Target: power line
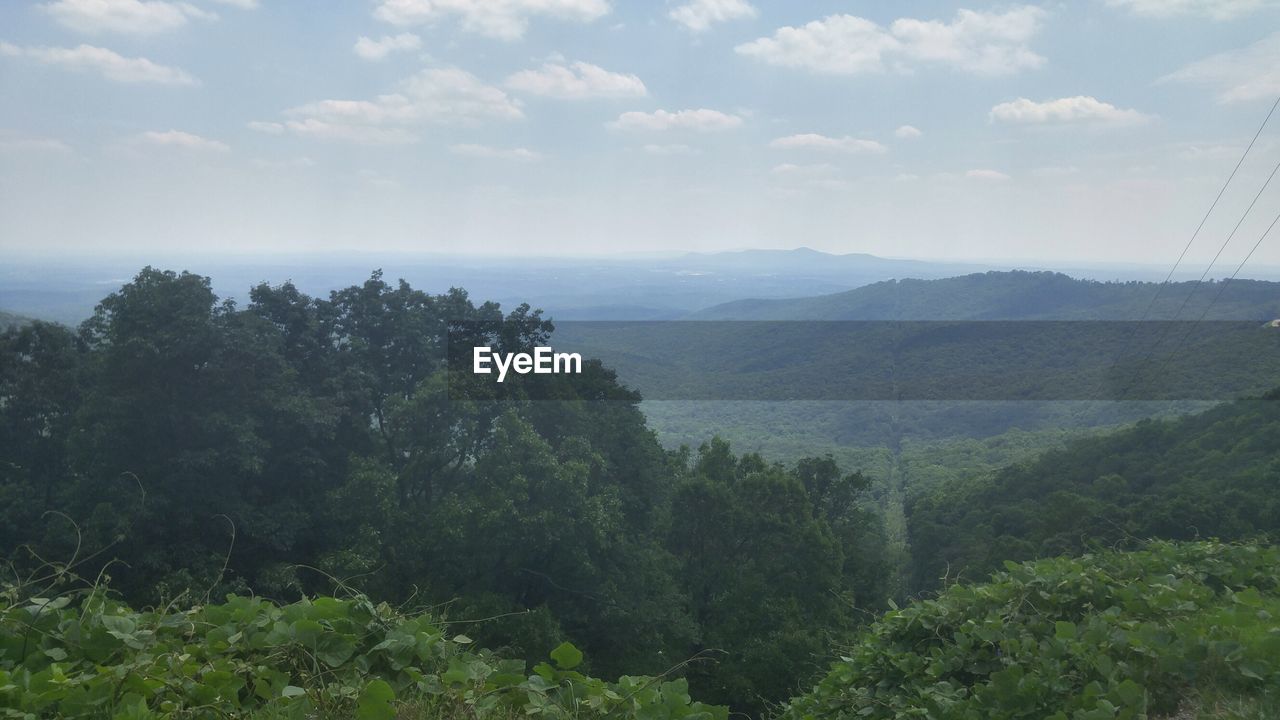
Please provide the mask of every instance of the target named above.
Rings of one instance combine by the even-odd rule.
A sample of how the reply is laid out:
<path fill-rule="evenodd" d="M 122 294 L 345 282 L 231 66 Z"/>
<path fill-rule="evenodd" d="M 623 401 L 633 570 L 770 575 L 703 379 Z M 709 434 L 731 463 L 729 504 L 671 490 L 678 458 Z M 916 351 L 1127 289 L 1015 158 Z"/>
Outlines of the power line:
<path fill-rule="evenodd" d="M 1164 289 L 1170 282 L 1173 276 L 1214 211 L 1272 117 L 1280 105 L 1280 96 L 1275 102 L 1222 187 L 1208 210 L 1166 277 L 1157 290 L 1139 322 L 1146 321 Z"/>
<path fill-rule="evenodd" d="M 1210 306 L 1221 296 L 1227 284 L 1235 279 L 1248 261 L 1259 248 L 1263 242 L 1280 220 L 1280 215 L 1279 214 L 1255 244 L 1233 273 L 1223 284 L 1214 300 Z M 1200 319 L 1205 319 L 1203 313 Z M 1207 308 L 1205 314 L 1209 311 Z"/>
<path fill-rule="evenodd" d="M 1205 320 L 1212 308 L 1222 296 L 1230 283 L 1234 281 L 1245 265 L 1258 249 L 1280 221 L 1280 213 L 1277 216 L 1262 234 L 1246 256 L 1239 264 L 1230 277 L 1223 281 L 1214 297 L 1198 318 L 1189 327 L 1181 340 L 1171 353 L 1167 355 L 1157 374 L 1162 374 L 1177 354 L 1188 341 L 1196 327 Z"/>
<path fill-rule="evenodd" d="M 1237 233 L 1275 177 L 1280 171 L 1280 162 L 1278 162 L 1227 238 L 1218 250 L 1213 259 L 1189 292 L 1170 321 L 1176 321 L 1205 280 L 1215 264 Z M 1121 400 L 1136 383 L 1143 370 L 1155 355 L 1158 349 L 1168 335 L 1168 326 L 1164 326 L 1156 340 L 1136 367 L 1130 380 L 1120 394 Z M 1206 307 L 1206 314 L 1217 298 Z M 1167 362 L 1161 366 L 1161 371 L 1167 366 Z M 1184 335 L 1184 342 L 1188 338 Z M 1222 288 L 1218 291 L 1220 296 Z"/>
<path fill-rule="evenodd" d="M 1265 182 L 1238 222 L 1217 252 L 1202 275 L 1198 280 L 1177 311 L 1171 319 L 1176 320 L 1207 277 L 1219 258 L 1250 214 L 1257 202 L 1280 170 L 1280 162 L 1278 162 Z"/>
<path fill-rule="evenodd" d="M 1194 284 L 1191 290 L 1184 298 L 1178 309 L 1170 320 L 1176 321 L 1203 283 L 1222 254 L 1229 245 L 1260 199 L 1280 171 L 1280 162 L 1277 162 L 1267 179 L 1257 193 L 1198 280 Z M 1139 375 L 1153 357 L 1160 346 L 1168 335 L 1168 328 L 1164 327 L 1151 347 L 1138 364 L 1129 382 L 1120 394 L 1121 400 L 1136 383 Z M 1279 98 L 1276 105 L 1280 105 Z"/>
<path fill-rule="evenodd" d="M 1280 105 L 1280 96 L 1275 101 L 1253 137 L 1189 240 L 1185 246 L 1164 280 L 1159 286 L 1138 322 L 1128 336 L 1120 352 L 1113 361 L 1107 374 L 1113 373 L 1128 351 L 1141 325 L 1147 320 L 1163 292 L 1170 283 L 1174 274 L 1183 261 L 1232 182 Z M 1125 391 L 1121 393 L 1121 399 L 1130 386 L 1126 386 Z M 1098 383 L 1106 382 L 1103 378 Z"/>

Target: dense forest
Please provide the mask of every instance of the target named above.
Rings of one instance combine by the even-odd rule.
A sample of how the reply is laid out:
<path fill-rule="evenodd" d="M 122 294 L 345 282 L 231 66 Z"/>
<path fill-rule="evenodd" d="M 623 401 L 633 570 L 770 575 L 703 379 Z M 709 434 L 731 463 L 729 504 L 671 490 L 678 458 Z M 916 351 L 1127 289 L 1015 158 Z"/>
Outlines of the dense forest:
<path fill-rule="evenodd" d="M 932 280 L 907 278 L 883 281 L 840 293 L 793 299 L 766 299 L 733 301 L 695 313 L 692 318 L 703 320 L 771 320 L 841 321 L 858 320 L 1165 320 L 1205 317 L 1210 320 L 1274 319 L 1280 316 L 1280 282 L 1239 279 L 1232 281 L 1172 282 L 1165 286 L 1141 281 L 1111 282 L 1081 279 L 1050 271 L 993 271 Z"/>
<path fill-rule="evenodd" d="M 1118 546 L 1155 537 L 1173 539 L 1266 537 L 1280 531 L 1280 447 L 1280 392 L 1274 391 L 1262 398 L 1241 400 L 1184 418 L 1141 421 L 1131 428 L 1078 441 L 970 481 L 947 483 L 913 497 L 907 504 L 908 526 L 914 561 L 913 573 L 916 589 L 933 588 L 942 576 L 980 578 L 1006 561 L 1078 553 L 1093 545 Z"/>
<path fill-rule="evenodd" d="M 1191 319 L 1179 323 L 1052 320 L 989 321 L 749 321 L 649 323 L 564 323 L 557 328 L 557 346 L 601 360 L 651 401 L 845 401 L 862 402 L 935 401 L 944 409 L 953 402 L 1161 401 L 1226 399 L 1268 391 L 1280 374 L 1280 330 L 1257 320 L 1201 322 Z"/>
<path fill-rule="evenodd" d="M 759 405 L 743 415 L 778 427 L 743 454 L 677 407 L 667 412 L 703 435 L 695 448 L 660 442 L 638 394 L 595 359 L 580 376 L 479 385 L 457 360 L 472 344 L 519 352 L 552 340 L 556 325 L 525 304 L 509 311 L 455 289 L 436 296 L 374 274 L 362 284 L 312 298 L 291 284 L 255 286 L 244 305 L 218 298 L 205 277 L 146 268 L 76 328 L 30 321 L 0 332 L 0 698 L 32 717 L 307 717 L 410 718 L 546 716 L 722 720 L 727 711 L 801 718 L 1135 718 L 1228 697 L 1246 710 L 1206 717 L 1269 717 L 1280 675 L 1273 661 L 1274 548 L 1193 541 L 1262 542 L 1280 527 L 1280 393 L 1219 405 L 1140 404 L 1103 410 L 1059 404 L 1005 417 L 1025 430 L 987 423 L 999 404 L 879 405 L 830 419 L 842 437 L 860 439 L 834 456 L 807 454 L 805 404 Z M 1143 413 L 1202 412 L 1126 424 Z M 1085 558 L 1009 563 L 1088 552 Z"/>
<path fill-rule="evenodd" d="M 843 472 L 830 459 L 806 459 L 785 468 L 713 441 L 695 452 L 664 452 L 637 408 L 638 398 L 596 362 L 557 390 L 556 401 L 531 401 L 516 382 L 486 399 L 448 400 L 448 333 L 480 333 L 492 345 L 509 351 L 542 343 L 554 326 L 525 305 L 505 314 L 494 303 L 474 304 L 462 290 L 434 296 L 374 276 L 320 300 L 288 286 L 256 286 L 246 307 L 218 300 L 204 277 L 147 269 L 104 302 L 78 330 L 36 322 L 0 337 L 0 546 L 15 549 L 13 563 L 78 556 L 81 575 L 106 574 L 127 602 L 155 605 L 239 591 L 287 600 L 348 585 L 381 600 L 447 606 L 451 618 L 500 618 L 477 626 L 475 637 L 534 659 L 567 638 L 585 650 L 596 673 L 659 672 L 688 657 L 708 656 L 686 672 L 699 696 L 752 708 L 785 698 L 808 676 L 829 645 L 885 599 L 881 520 L 863 505 L 867 478 Z"/>

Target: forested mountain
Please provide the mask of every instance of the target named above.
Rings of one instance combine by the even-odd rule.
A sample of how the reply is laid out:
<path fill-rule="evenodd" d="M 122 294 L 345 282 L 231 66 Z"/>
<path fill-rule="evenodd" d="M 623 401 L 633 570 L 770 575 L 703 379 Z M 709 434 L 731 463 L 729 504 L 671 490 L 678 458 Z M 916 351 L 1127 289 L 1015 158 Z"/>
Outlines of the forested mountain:
<path fill-rule="evenodd" d="M 714 432 L 740 446 L 784 458 L 834 451 L 848 463 L 883 448 L 903 448 L 916 441 L 935 442 L 992 437 L 1013 430 L 1038 432 L 1113 425 L 1151 416 L 1204 409 L 1195 403 L 993 401 L 1008 396 L 1011 387 L 1039 388 L 1040 378 L 1015 376 L 987 402 L 835 402 L 831 396 L 790 402 L 754 402 L 745 396 L 722 393 L 725 402 L 679 401 L 682 359 L 714 362 L 717 383 L 761 381 L 759 387 L 792 388 L 806 385 L 783 372 L 789 365 L 806 364 L 811 393 L 850 373 L 846 368 L 873 368 L 855 346 L 849 353 L 822 355 L 816 360 L 793 352 L 794 348 L 830 347 L 820 328 L 812 328 L 815 338 L 792 342 L 785 335 L 802 335 L 807 329 L 741 326 L 738 346 L 730 336 L 734 322 L 695 335 L 707 343 L 667 343 L 642 347 L 634 341 L 642 332 L 619 333 L 625 342 L 611 346 L 592 337 L 596 347 L 614 353 L 612 364 L 627 383 L 646 390 L 645 381 L 665 391 L 670 402 L 654 402 L 652 392 L 646 393 L 648 420 L 666 444 L 678 444 Z M 1140 319 L 1150 306 L 1150 319 L 1170 319 L 1187 301 L 1179 317 L 1194 322 L 1216 298 L 1208 317 L 1262 321 L 1280 317 L 1280 283 L 1237 279 L 1226 285 L 1207 282 L 1190 295 L 1195 283 L 1176 282 L 1162 288 L 1155 282 L 1096 282 L 1048 272 L 991 272 L 937 280 L 906 279 L 882 282 L 843 293 L 791 300 L 743 300 L 694 314 L 696 320 L 821 321 L 930 320 L 1023 320 Z M 1112 387 L 1124 390 L 1133 378 L 1169 378 L 1173 375 L 1154 371 L 1169 361 L 1185 331 L 1139 330 L 1165 336 L 1163 342 L 1131 343 L 1106 356 L 1106 367 L 1114 364 L 1122 381 Z M 1210 342 L 1207 355 L 1183 352 L 1187 368 L 1201 371 L 1215 363 L 1232 363 L 1235 355 Z M 1054 387 L 1084 390 L 1106 386 L 1100 376 L 1082 382 L 1060 381 Z M 1083 342 L 1064 348 L 1073 357 L 1095 345 L 1082 329 Z M 770 356 L 735 351 L 753 343 L 769 348 Z M 992 361 L 1000 363 L 1018 359 L 999 354 Z M 968 387 L 959 380 L 944 387 Z M 1140 393 L 1127 394 L 1133 401 L 1145 397 Z M 905 478 L 911 474 L 893 471 L 894 477 Z M 630 373 L 631 366 L 650 373 Z"/>
<path fill-rule="evenodd" d="M 473 294 L 514 306 L 528 301 L 558 319 L 633 320 L 674 319 L 696 310 L 745 297 L 785 298 L 843 291 L 894 277 L 942 277 L 988 269 L 993 266 L 890 259 L 864 254 L 835 255 L 806 249 L 683 254 L 646 257 L 524 257 L 516 258 L 398 253 L 379 253 L 376 257 L 349 253 L 290 255 L 244 258 L 221 256 L 203 259 L 202 266 L 220 296 L 246 302 L 248 289 L 264 279 L 288 280 L 302 292 L 322 297 L 346 286 L 355 275 L 374 265 L 417 286 L 437 293 L 451 287 L 467 287 Z M 76 324 L 87 318 L 102 295 L 123 285 L 139 265 L 124 259 L 67 260 L 40 263 L 19 258 L 0 264 L 0 306 L 32 317 Z"/>
<path fill-rule="evenodd" d="M 476 626 L 473 635 L 534 659 L 567 638 L 588 651 L 593 671 L 608 675 L 664 671 L 685 658 L 705 657 L 686 672 L 703 697 L 750 708 L 781 699 L 811 672 L 826 646 L 852 629 L 860 617 L 849 610 L 882 602 L 886 570 L 879 517 L 863 507 L 867 478 L 843 472 L 827 459 L 809 459 L 784 467 L 712 442 L 697 452 L 664 452 L 637 407 L 638 398 L 595 361 L 579 376 L 547 376 L 553 400 L 532 400 L 519 381 L 452 397 L 474 375 L 450 373 L 448 355 L 466 352 L 447 339 L 514 351 L 545 343 L 554 326 L 526 305 L 505 313 L 493 303 L 476 304 L 460 289 L 433 296 L 374 276 L 320 300 L 289 286 L 257 285 L 243 308 L 215 296 L 206 277 L 147 269 L 105 300 L 78 330 L 39 322 L 0 334 L 0 543 L 17 573 L 42 559 L 73 559 L 82 576 L 110 575 L 113 588 L 136 605 L 163 605 L 239 590 L 282 599 L 356 586 L 378 600 L 446 605 L 460 619 L 496 618 Z"/>
<path fill-rule="evenodd" d="M 1280 531 L 1280 394 L 1279 390 L 1259 399 L 1245 399 L 1184 418 L 1142 421 L 1130 428 L 1109 434 L 1082 439 L 1031 460 L 967 482 L 945 484 L 909 499 L 906 509 L 915 588 L 930 589 L 943 577 L 980 577 L 1007 561 L 1077 553 L 1092 545 L 1114 546 L 1152 538 L 1173 539 L 1213 538 L 1246 539 L 1270 536 Z"/>
<path fill-rule="evenodd" d="M 1009 265 L 936 262 L 885 258 L 861 253 L 832 254 L 801 248 L 793 250 L 751 250 L 671 256 L 595 258 L 505 258 L 383 253 L 376 256 L 342 253 L 253 257 L 217 256 L 200 261 L 219 296 L 248 302 L 247 290 L 265 279 L 280 282 L 287 279 L 305 294 L 324 297 L 370 267 L 383 267 L 389 276 L 408 279 L 415 287 L 439 293 L 450 287 L 466 287 L 473 294 L 514 306 L 526 302 L 542 308 L 555 320 L 668 320 L 689 317 L 721 319 L 972 319 L 1019 306 L 1009 292 L 1029 293 L 1033 302 L 1042 302 L 1035 284 L 1008 282 L 1003 276 L 1057 276 L 1047 272 L 996 272 L 984 281 L 976 273 L 1008 269 Z M 127 282 L 140 263 L 120 259 L 29 261 L 19 258 L 0 264 L 0 307 L 29 317 L 77 324 L 91 315 L 98 299 Z M 1056 267 L 1072 277 L 1132 280 L 1144 310 L 1141 286 L 1163 278 L 1166 269 L 1136 265 L 1087 268 Z M 895 296 L 901 299 L 923 290 L 917 314 L 889 315 Z M 1068 305 L 1089 294 L 1049 284 L 1040 289 L 1064 292 Z M 1278 278 L 1276 268 L 1253 268 L 1256 277 Z M 942 315 L 958 302 L 964 309 L 962 314 Z M 903 292 L 887 293 L 899 282 Z"/>
<path fill-rule="evenodd" d="M 910 279 L 890 280 L 836 294 L 794 299 L 764 299 L 735 301 L 695 313 L 689 317 L 700 320 L 1109 320 L 1170 319 L 1196 320 L 1209 308 L 1207 319 L 1267 320 L 1280 317 L 1280 282 L 1235 279 L 1222 288 L 1223 282 L 1173 282 L 1161 289 L 1156 282 L 1107 282 L 1079 279 L 1055 272 L 992 272 L 932 280 Z M 1151 304 L 1159 290 L 1159 300 Z"/>
<path fill-rule="evenodd" d="M 790 250 L 755 249 L 712 253 L 689 253 L 672 259 L 653 261 L 656 267 L 710 275 L 745 275 L 760 278 L 789 278 L 798 285 L 806 279 L 843 278 L 851 284 L 859 285 L 891 277 L 942 278 L 982 269 L 982 265 L 887 258 L 864 253 L 833 254 L 802 247 Z"/>

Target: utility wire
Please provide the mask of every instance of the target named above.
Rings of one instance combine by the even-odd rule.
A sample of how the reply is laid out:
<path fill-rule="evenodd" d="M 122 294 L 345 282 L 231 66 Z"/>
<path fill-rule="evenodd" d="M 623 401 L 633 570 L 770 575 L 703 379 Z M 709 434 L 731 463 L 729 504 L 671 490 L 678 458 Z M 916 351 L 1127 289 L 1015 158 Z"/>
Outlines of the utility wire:
<path fill-rule="evenodd" d="M 1278 162 L 1266 181 L 1226 239 L 1187 296 L 1172 319 L 1176 320 L 1203 283 L 1214 266 L 1232 240 L 1276 175 L 1280 170 L 1280 162 Z"/>
<path fill-rule="evenodd" d="M 1172 352 L 1167 355 L 1157 374 L 1162 374 L 1178 353 L 1187 343 L 1196 327 L 1205 320 L 1212 308 L 1223 295 L 1229 283 L 1233 282 L 1249 260 L 1255 253 L 1280 221 L 1280 213 L 1277 216 L 1262 234 L 1246 256 L 1239 264 L 1230 277 L 1223 281 L 1214 297 L 1198 318 L 1189 327 L 1179 343 Z"/>
<path fill-rule="evenodd" d="M 1280 96 L 1276 101 L 1268 113 L 1208 210 L 1205 214 L 1191 238 L 1186 245 L 1144 312 L 1140 321 L 1145 321 L 1154 307 L 1165 287 L 1169 285 L 1173 276 L 1204 227 L 1212 213 L 1216 208 L 1274 114 L 1280 105 Z"/>
<path fill-rule="evenodd" d="M 1170 283 L 1174 274 L 1183 261 L 1232 182 L 1280 105 L 1280 97 L 1278 97 L 1266 116 L 1204 216 L 1195 231 L 1145 309 L 1139 321 L 1126 339 L 1121 351 L 1113 361 L 1108 374 L 1114 371 L 1128 351 L 1142 323 L 1147 320 L 1163 292 Z"/>
<path fill-rule="evenodd" d="M 1273 180 L 1280 171 L 1280 162 L 1278 162 L 1264 183 L 1200 277 L 1185 298 L 1170 321 L 1176 321 L 1203 283 L 1220 257 L 1237 233 Z M 1128 383 L 1120 394 L 1121 400 L 1135 384 L 1142 371 L 1154 356 L 1159 347 L 1164 341 L 1168 334 L 1168 326 L 1162 328 L 1158 338 L 1139 363 Z M 1279 98 L 1276 105 L 1280 105 Z"/>

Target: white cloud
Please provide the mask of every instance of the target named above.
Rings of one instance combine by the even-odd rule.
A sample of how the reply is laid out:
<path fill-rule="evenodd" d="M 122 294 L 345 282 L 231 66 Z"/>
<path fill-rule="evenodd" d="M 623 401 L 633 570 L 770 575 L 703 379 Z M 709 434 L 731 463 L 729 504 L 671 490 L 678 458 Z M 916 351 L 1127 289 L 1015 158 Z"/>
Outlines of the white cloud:
<path fill-rule="evenodd" d="M 287 110 L 286 114 L 307 118 L 321 119 L 327 121 L 371 125 L 380 125 L 411 121 L 418 110 L 407 96 L 400 94 L 380 95 L 373 101 L 361 100 L 340 100 L 330 99 L 310 103 Z"/>
<path fill-rule="evenodd" d="M 403 128 L 392 128 L 324 121 L 313 117 L 301 120 L 291 120 L 284 123 L 285 128 L 291 132 L 302 137 L 321 140 L 350 142 L 368 145 L 396 145 L 416 143 L 419 137 L 410 130 Z"/>
<path fill-rule="evenodd" d="M 1151 121 L 1152 117 L 1132 109 L 1123 109 L 1089 96 L 1076 96 L 1039 102 L 1023 98 L 994 106 L 990 112 L 990 120 L 995 121 L 1020 124 L 1081 123 L 1100 125 L 1135 125 Z"/>
<path fill-rule="evenodd" d="M 757 9 L 745 0 L 693 0 L 672 10 L 668 14 L 670 18 L 692 31 L 701 32 L 706 30 L 716 23 L 756 17 L 758 13 Z"/>
<path fill-rule="evenodd" d="M 344 140 L 368 144 L 402 144 L 416 141 L 415 127 L 426 124 L 472 124 L 487 120 L 516 120 L 524 117 L 520 104 L 500 89 L 486 84 L 468 72 L 454 68 L 424 70 L 399 84 L 398 92 L 378 96 L 372 100 L 324 100 L 289 109 L 285 113 L 292 118 L 283 123 L 284 128 L 299 135 L 321 139 Z M 266 123 L 260 130 L 271 131 Z"/>
<path fill-rule="evenodd" d="M 555 62 L 543 64 L 538 70 L 526 70 L 515 73 L 508 77 L 505 84 L 509 89 L 532 94 L 567 99 L 575 99 L 599 97 L 611 98 L 624 97 L 642 97 L 647 95 L 647 90 L 643 82 L 636 75 L 611 72 L 595 65 L 584 62 L 576 62 L 569 66 Z"/>
<path fill-rule="evenodd" d="M 1227 103 L 1273 98 L 1280 94 L 1280 31 L 1244 48 L 1217 54 L 1190 64 L 1160 80 L 1164 82 L 1182 82 L 1211 88 L 1216 91 L 1218 102 Z"/>
<path fill-rule="evenodd" d="M 1242 16 L 1264 8 L 1280 5 L 1276 0 L 1107 0 L 1107 5 L 1126 9 L 1137 15 L 1161 18 L 1190 15 L 1206 17 L 1216 20 L 1227 20 Z"/>
<path fill-rule="evenodd" d="M 887 28 L 864 18 L 848 15 L 833 15 L 800 27 L 781 27 L 773 35 L 737 46 L 736 52 L 778 66 L 799 68 L 821 73 L 847 75 L 893 70 L 909 73 L 916 64 L 936 64 L 975 74 L 1002 75 L 1040 67 L 1045 59 L 1033 52 L 1027 44 L 1039 31 L 1046 12 L 1038 7 L 1020 6 L 1001 13 L 960 10 L 950 23 L 904 18 L 895 21 Z"/>
<path fill-rule="evenodd" d="M 1205 143 L 1185 142 L 1174 144 L 1178 151 L 1178 155 L 1181 159 L 1193 161 L 1200 160 L 1220 161 L 1238 159 L 1244 151 L 1244 146 L 1240 145 L 1216 143 Z"/>
<path fill-rule="evenodd" d="M 643 147 L 644 152 L 651 155 L 662 156 L 678 156 L 698 154 L 699 151 L 685 144 L 648 144 Z"/>
<path fill-rule="evenodd" d="M 540 153 L 524 148 L 499 148 L 478 144 L 458 144 L 450 147 L 451 152 L 455 154 L 470 157 L 489 159 L 510 160 L 529 162 L 542 160 L 545 156 Z"/>
<path fill-rule="evenodd" d="M 243 9 L 257 9 L 259 6 L 259 0 L 215 0 L 213 1 Z"/>
<path fill-rule="evenodd" d="M 109 80 L 126 83 L 177 85 L 192 85 L 197 83 L 187 72 L 177 68 L 158 64 L 144 58 L 126 58 L 108 49 L 82 44 L 74 48 L 42 47 L 21 47 L 0 41 L 0 56 L 25 58 L 39 63 L 76 71 L 94 72 Z"/>
<path fill-rule="evenodd" d="M 763 38 L 736 46 L 736 52 L 759 59 L 773 65 L 805 69 L 832 74 L 853 74 L 883 70 L 882 56 L 898 47 L 900 43 L 873 21 L 848 15 L 832 15 L 820 21 L 813 21 L 802 27 L 784 27 L 777 30 L 772 38 Z"/>
<path fill-rule="evenodd" d="M 256 121 L 252 121 L 246 124 L 248 128 L 258 132 L 275 135 L 283 134 L 285 130 L 284 124 L 275 122 Z"/>
<path fill-rule="evenodd" d="M 912 139 L 917 138 L 923 135 L 923 132 L 917 128 L 911 125 L 902 125 L 893 132 L 895 136 L 901 139 Z"/>
<path fill-rule="evenodd" d="M 966 172 L 965 177 L 985 181 L 991 181 L 1002 182 L 1012 179 L 1009 175 L 999 171 L 988 169 L 974 169 Z"/>
<path fill-rule="evenodd" d="M 0 153 L 31 153 L 68 155 L 73 153 L 72 147 L 61 141 L 51 138 L 20 135 L 9 131 L 0 130 Z"/>
<path fill-rule="evenodd" d="M 739 116 L 708 109 L 690 109 L 673 112 L 658 110 L 651 113 L 639 112 L 625 112 L 618 119 L 610 124 L 614 128 L 626 130 L 641 130 L 662 131 L 676 129 L 688 129 L 702 131 L 726 130 L 741 126 L 744 120 Z"/>
<path fill-rule="evenodd" d="M 876 141 L 850 137 L 830 137 L 817 134 L 809 133 L 777 138 L 770 143 L 770 147 L 777 149 L 808 149 L 840 152 L 852 154 L 881 154 L 887 152 L 887 147 Z"/>
<path fill-rule="evenodd" d="M 393 52 L 415 50 L 421 47 L 421 39 L 417 35 L 410 33 L 403 33 L 393 36 L 383 36 L 377 40 L 364 36 L 360 36 L 353 47 L 355 54 L 363 59 L 376 61 L 384 59 Z"/>
<path fill-rule="evenodd" d="M 185 26 L 191 20 L 214 20 L 217 16 L 213 13 L 202 10 L 188 2 L 170 2 L 163 0 L 55 0 L 38 6 L 60 24 L 75 31 L 87 34 L 99 34 L 105 32 L 142 35 L 161 33 Z"/>
<path fill-rule="evenodd" d="M 167 131 L 148 131 L 135 136 L 131 139 L 133 144 L 201 151 L 216 152 L 226 152 L 231 149 L 227 144 L 182 131 L 174 130 Z"/>
<path fill-rule="evenodd" d="M 539 15 L 577 22 L 591 22 L 609 13 L 610 9 L 608 0 L 381 0 L 374 12 L 376 18 L 400 26 L 427 24 L 449 16 L 456 16 L 465 30 L 490 37 L 506 40 L 518 39 L 526 32 L 531 17 Z"/>

